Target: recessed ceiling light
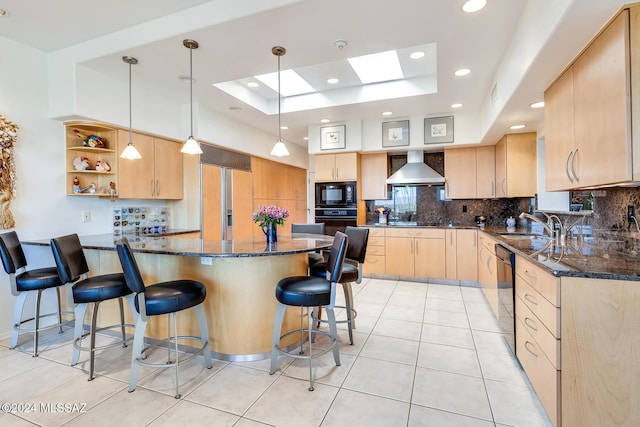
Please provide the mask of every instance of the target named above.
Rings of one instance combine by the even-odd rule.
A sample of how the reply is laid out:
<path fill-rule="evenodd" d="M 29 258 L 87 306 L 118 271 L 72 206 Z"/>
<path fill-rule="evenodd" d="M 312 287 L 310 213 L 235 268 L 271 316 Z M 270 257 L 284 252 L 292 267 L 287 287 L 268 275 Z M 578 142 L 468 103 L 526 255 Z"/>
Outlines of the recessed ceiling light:
<path fill-rule="evenodd" d="M 471 70 L 467 68 L 463 68 L 456 71 L 454 72 L 455 76 L 465 76 L 469 74 Z"/>
<path fill-rule="evenodd" d="M 287 130 L 289 129 L 288 126 L 283 126 L 285 125 L 279 127 L 281 128 L 279 129 L 283 130 Z"/>
<path fill-rule="evenodd" d="M 463 7 L 463 11 L 467 12 L 468 13 L 472 13 L 478 11 L 482 9 L 486 6 L 486 0 L 469 0 L 464 3 Z"/>
<path fill-rule="evenodd" d="M 456 108 L 460 108 L 464 105 L 460 103 L 453 103 L 455 104 L 451 104 L 451 108 L 458 109 Z"/>
<path fill-rule="evenodd" d="M 540 108 L 544 107 L 544 101 L 539 101 L 541 102 L 535 102 L 530 105 L 531 108 Z"/>
<path fill-rule="evenodd" d="M 328 80 L 327 78 L 327 83 L 331 84 L 335 84 L 339 82 L 339 79 L 335 78 L 329 78 Z"/>
<path fill-rule="evenodd" d="M 526 125 L 522 124 L 517 124 L 519 125 L 514 125 L 509 128 L 512 130 L 516 130 L 521 129 L 526 127 Z"/>
<path fill-rule="evenodd" d="M 307 141 L 308 139 L 308 137 L 303 137 L 303 140 Z"/>
<path fill-rule="evenodd" d="M 254 88 L 259 87 L 259 84 L 256 82 L 255 82 L 252 81 L 247 83 L 247 86 Z"/>
<path fill-rule="evenodd" d="M 394 80 L 404 78 L 396 50 L 389 51 L 361 56 L 353 58 L 348 58 L 349 63 L 358 76 L 362 83 L 366 84 Z"/>
<path fill-rule="evenodd" d="M 324 119 L 320 119 L 321 124 L 322 123 L 326 123 L 330 122 L 330 119 L 326 118 L 322 118 Z"/>
<path fill-rule="evenodd" d="M 410 54 L 410 58 L 413 59 L 419 59 L 425 56 L 425 52 L 423 51 L 415 51 Z"/>
<path fill-rule="evenodd" d="M 389 116 L 393 114 L 391 111 L 386 111 L 381 114 L 384 116 Z"/>

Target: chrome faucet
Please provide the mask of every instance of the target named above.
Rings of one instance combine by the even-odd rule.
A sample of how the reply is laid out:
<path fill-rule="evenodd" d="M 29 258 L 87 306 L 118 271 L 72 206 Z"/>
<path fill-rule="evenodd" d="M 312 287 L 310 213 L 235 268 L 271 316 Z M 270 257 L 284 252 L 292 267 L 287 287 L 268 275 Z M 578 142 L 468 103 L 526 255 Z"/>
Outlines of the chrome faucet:
<path fill-rule="evenodd" d="M 554 238 L 554 230 L 551 225 L 547 222 L 542 221 L 542 220 L 535 216 L 524 212 L 522 212 L 519 216 L 519 218 L 525 218 L 533 221 L 537 223 L 543 227 L 547 232 L 548 233 L 550 238 Z"/>

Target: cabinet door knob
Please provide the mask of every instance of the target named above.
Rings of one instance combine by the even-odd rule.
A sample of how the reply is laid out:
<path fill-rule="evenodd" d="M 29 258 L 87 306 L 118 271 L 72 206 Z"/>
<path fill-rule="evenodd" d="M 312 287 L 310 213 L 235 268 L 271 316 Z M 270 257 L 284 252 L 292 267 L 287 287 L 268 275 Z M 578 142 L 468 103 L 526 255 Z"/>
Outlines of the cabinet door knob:
<path fill-rule="evenodd" d="M 160 194 L 160 187 L 159 180 L 156 180 L 156 196 L 159 196 Z"/>
<path fill-rule="evenodd" d="M 153 179 L 151 179 L 151 196 L 153 197 L 155 194 L 155 183 Z"/>

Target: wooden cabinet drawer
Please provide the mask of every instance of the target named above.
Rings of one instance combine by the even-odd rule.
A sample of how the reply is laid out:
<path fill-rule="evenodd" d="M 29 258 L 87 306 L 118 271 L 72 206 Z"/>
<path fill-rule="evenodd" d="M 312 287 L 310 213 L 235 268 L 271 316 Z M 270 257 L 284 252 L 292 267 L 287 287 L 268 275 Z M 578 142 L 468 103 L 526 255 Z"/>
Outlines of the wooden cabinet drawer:
<path fill-rule="evenodd" d="M 518 256 L 516 260 L 516 274 L 538 291 L 541 295 L 555 306 L 560 308 L 560 283 L 559 279 L 553 276 L 539 267 L 535 265 L 524 257 Z"/>
<path fill-rule="evenodd" d="M 542 353 L 540 348 L 530 334 L 528 330 L 518 318 L 516 321 L 516 355 L 534 388 L 539 398 L 554 426 L 558 426 L 560 422 L 560 394 L 561 380 L 560 373 Z"/>
<path fill-rule="evenodd" d="M 366 256 L 373 255 L 385 255 L 385 246 L 372 246 L 370 242 L 367 247 L 367 249 Z"/>
<path fill-rule="evenodd" d="M 369 230 L 369 243 L 373 237 L 384 237 L 385 235 L 385 228 L 383 227 L 370 227 Z"/>
<path fill-rule="evenodd" d="M 384 246 L 385 244 L 385 237 L 383 236 L 372 236 L 370 233 L 368 240 L 368 249 L 372 246 Z"/>
<path fill-rule="evenodd" d="M 497 243 L 496 240 L 490 237 L 485 233 L 483 232 L 479 232 L 478 235 L 479 246 L 491 247 L 492 252 L 494 250 L 493 249 L 496 243 Z"/>
<path fill-rule="evenodd" d="M 363 266 L 363 273 L 367 275 L 370 274 L 386 274 L 385 263 L 385 255 L 374 255 L 367 253 L 365 258 L 365 262 Z"/>
<path fill-rule="evenodd" d="M 555 368 L 561 370 L 560 345 L 560 340 L 555 338 L 537 317 L 518 296 L 515 302 L 515 312 L 518 319 L 522 323 L 541 350 Z"/>
<path fill-rule="evenodd" d="M 386 231 L 386 237 L 399 237 L 412 238 L 416 237 L 425 238 L 434 238 L 445 239 L 445 229 L 433 228 L 388 228 Z"/>
<path fill-rule="evenodd" d="M 517 275 L 516 280 L 516 296 L 522 300 L 522 301 L 542 323 L 556 338 L 560 338 L 560 309 L 552 304 L 547 300 L 531 286 Z"/>

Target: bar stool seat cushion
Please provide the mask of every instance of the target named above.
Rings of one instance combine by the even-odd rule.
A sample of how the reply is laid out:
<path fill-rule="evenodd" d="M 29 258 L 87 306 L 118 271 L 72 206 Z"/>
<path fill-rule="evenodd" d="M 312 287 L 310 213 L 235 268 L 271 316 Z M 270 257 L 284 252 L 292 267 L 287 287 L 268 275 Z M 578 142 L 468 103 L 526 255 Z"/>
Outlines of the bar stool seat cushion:
<path fill-rule="evenodd" d="M 309 276 L 295 276 L 288 277 L 279 281 L 276 287 L 276 298 L 280 303 L 291 306 L 311 307 L 328 305 L 330 304 L 331 284 L 324 278 Z"/>
<path fill-rule="evenodd" d="M 342 269 L 342 274 L 339 282 L 347 283 L 348 282 L 356 282 L 358 275 L 358 271 L 357 267 L 350 263 L 344 262 Z M 318 277 L 326 277 L 326 263 L 323 262 L 310 266 L 311 272 L 312 275 Z"/>
<path fill-rule="evenodd" d="M 63 285 L 59 278 L 56 267 L 46 267 L 48 268 L 33 269 L 16 276 L 16 287 L 19 292 L 28 291 L 51 288 L 61 286 Z"/>
<path fill-rule="evenodd" d="M 132 293 L 126 284 L 123 273 L 114 273 L 90 277 L 73 285 L 73 299 L 76 304 L 99 302 L 115 298 L 123 297 Z"/>
<path fill-rule="evenodd" d="M 202 303 L 206 297 L 206 288 L 202 283 L 190 280 L 175 280 L 145 287 L 145 302 L 146 314 L 150 316 L 172 313 L 193 307 Z M 136 298 L 135 303 L 136 309 L 140 312 L 138 299 Z"/>

